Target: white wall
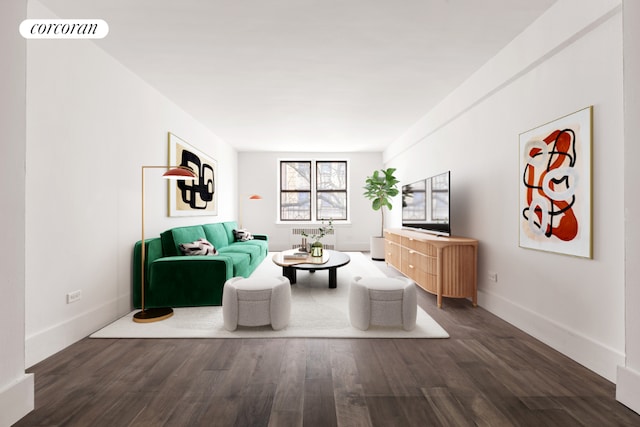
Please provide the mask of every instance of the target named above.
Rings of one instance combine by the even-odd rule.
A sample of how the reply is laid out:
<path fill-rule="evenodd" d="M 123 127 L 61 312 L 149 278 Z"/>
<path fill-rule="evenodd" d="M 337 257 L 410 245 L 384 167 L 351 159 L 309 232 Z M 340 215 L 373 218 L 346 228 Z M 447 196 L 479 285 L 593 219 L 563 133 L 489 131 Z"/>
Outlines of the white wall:
<path fill-rule="evenodd" d="M 371 202 L 362 195 L 365 179 L 382 166 L 382 154 L 369 152 L 351 153 L 304 153 L 282 152 L 239 152 L 238 157 L 238 172 L 239 204 L 239 212 L 242 216 L 243 226 L 254 233 L 268 234 L 270 250 L 282 250 L 290 248 L 290 231 L 293 225 L 287 224 L 277 224 L 278 216 L 277 204 L 279 195 L 279 184 L 278 179 L 279 160 L 291 159 L 340 160 L 349 160 L 349 170 L 348 185 L 351 196 L 350 215 L 352 219 L 350 224 L 336 224 L 336 249 L 347 251 L 352 250 L 369 251 L 369 236 L 380 234 L 380 213 L 371 210 Z M 251 194 L 260 194 L 264 199 L 256 201 L 246 200 Z"/>
<path fill-rule="evenodd" d="M 7 426 L 14 423 L 34 408 L 34 375 L 25 374 L 25 355 L 24 344 L 25 322 L 25 194 L 26 118 L 25 114 L 26 42 L 18 33 L 18 25 L 26 16 L 26 1 L 22 1 L 4 2 L 0 4 L 0 55 L 3 59 L 2 74 L 0 81 L 0 128 L 3 132 L 4 141 L 0 146 L 0 193 L 3 199 L 2 222 L 6 225 L 2 235 L 4 244 L 0 249 L 0 287 L 2 294 L 0 301 L 0 395 L 0 426 Z"/>
<path fill-rule="evenodd" d="M 625 292 L 626 316 L 626 362 L 618 371 L 616 398 L 640 414 L 640 327 L 640 309 L 640 262 L 640 200 L 636 183 L 640 182 L 640 171 L 636 164 L 640 156 L 640 146 L 638 142 L 640 135 L 640 84 L 638 78 L 640 72 L 640 4 L 637 0 L 623 0 L 624 24 L 624 65 L 625 169 L 625 240 L 626 257 Z"/>
<path fill-rule="evenodd" d="M 452 183 L 452 228 L 454 234 L 477 238 L 480 242 L 478 275 L 480 305 L 614 382 L 617 366 L 624 361 L 625 346 L 624 327 L 624 173 L 622 70 L 622 22 L 619 0 L 595 0 L 587 3 L 577 0 L 560 0 L 529 28 L 384 152 L 385 166 L 397 166 L 401 180 L 406 183 L 450 168 Z M 590 105 L 594 105 L 593 188 L 593 260 L 518 248 L 518 134 Z M 488 271 L 498 272 L 498 283 L 489 282 Z M 388 225 L 399 226 L 400 218 L 397 211 Z"/>
<path fill-rule="evenodd" d="M 176 226 L 233 219 L 235 215 L 237 152 L 202 125 L 91 42 L 79 40 L 29 40 L 27 50 L 27 119 L 26 242 L 28 254 L 26 264 L 26 359 L 28 367 L 73 343 L 130 310 L 131 260 L 133 244 L 140 239 L 141 207 L 141 165 L 166 165 L 168 161 L 167 132 L 171 132 L 218 160 L 218 217 L 167 218 L 167 183 L 160 178 L 163 170 L 148 170 L 145 176 L 146 236 L 157 236 L 161 231 Z M 29 1 L 28 16 L 44 18 L 54 16 L 37 1 Z M 66 304 L 66 293 L 82 290 L 82 300 L 71 304 Z"/>

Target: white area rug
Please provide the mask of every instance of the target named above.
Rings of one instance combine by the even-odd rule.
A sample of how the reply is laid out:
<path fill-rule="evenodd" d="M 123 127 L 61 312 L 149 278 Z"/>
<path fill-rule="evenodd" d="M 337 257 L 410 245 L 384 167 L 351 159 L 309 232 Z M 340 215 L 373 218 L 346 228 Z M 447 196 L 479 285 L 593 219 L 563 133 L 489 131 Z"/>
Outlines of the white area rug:
<path fill-rule="evenodd" d="M 240 327 L 231 333 L 223 328 L 222 307 L 207 307 L 175 308 L 173 316 L 167 320 L 151 323 L 135 323 L 132 319 L 133 312 L 119 319 L 90 336 L 94 338 L 269 338 L 314 337 L 337 338 L 449 338 L 448 333 L 424 311 L 418 306 L 417 324 L 413 331 L 405 331 L 400 328 L 373 327 L 366 331 L 358 330 L 350 325 L 348 314 L 348 292 L 351 279 L 355 276 L 385 276 L 362 252 L 349 253 L 352 262 L 337 270 L 338 284 L 336 289 L 328 289 L 328 271 L 311 272 L 297 271 L 297 284 L 292 285 L 292 309 L 290 323 L 284 330 L 274 331 L 270 326 L 258 327 Z M 251 277 L 267 276 L 271 277 L 282 275 L 282 269 L 273 263 L 271 253 L 257 269 Z"/>

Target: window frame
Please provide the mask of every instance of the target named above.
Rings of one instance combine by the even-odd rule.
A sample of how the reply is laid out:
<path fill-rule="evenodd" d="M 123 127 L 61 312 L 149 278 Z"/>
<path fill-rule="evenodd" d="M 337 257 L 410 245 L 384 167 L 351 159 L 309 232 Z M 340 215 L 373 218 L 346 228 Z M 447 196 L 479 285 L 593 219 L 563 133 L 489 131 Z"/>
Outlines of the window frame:
<path fill-rule="evenodd" d="M 344 193 L 346 201 L 345 206 L 345 219 L 331 219 L 334 224 L 339 223 L 346 224 L 350 223 L 350 163 L 348 159 L 341 158 L 337 159 L 292 158 L 278 159 L 277 190 L 278 194 L 277 201 L 277 223 L 284 224 L 318 224 L 323 221 L 328 222 L 329 218 L 318 218 L 318 193 L 327 192 L 337 192 Z M 310 161 L 311 165 L 310 217 L 310 219 L 282 219 L 282 195 L 289 192 L 298 193 L 306 191 L 290 190 L 283 190 L 283 179 L 282 168 L 284 163 L 305 163 Z M 345 190 L 322 190 L 318 191 L 317 186 L 318 163 L 345 163 Z"/>
<path fill-rule="evenodd" d="M 279 163 L 279 171 L 278 169 L 279 181 L 278 216 L 278 220 L 281 222 L 310 222 L 313 218 L 313 176 L 314 166 L 312 161 L 308 160 L 281 160 Z M 283 195 L 288 193 L 295 193 L 300 194 L 305 193 L 309 193 L 309 211 L 308 213 L 309 219 L 282 219 L 282 213 L 283 215 L 282 206 Z M 300 190 L 296 189 L 294 190 L 284 189 L 284 175 L 282 172 L 285 163 L 308 163 L 310 176 L 309 177 L 309 190 Z"/>
<path fill-rule="evenodd" d="M 348 187 L 349 183 L 348 164 L 347 160 L 316 160 L 314 164 L 316 180 L 315 185 L 311 188 L 315 189 L 315 217 L 317 221 L 329 220 L 336 221 L 347 221 L 349 217 L 349 206 Z M 344 163 L 345 167 L 345 184 L 343 190 L 329 189 L 331 190 L 322 190 L 318 188 L 318 178 L 319 170 L 318 165 L 323 163 Z M 319 200 L 321 193 L 344 193 L 345 197 L 345 213 L 344 218 L 321 218 L 319 214 L 320 205 Z"/>

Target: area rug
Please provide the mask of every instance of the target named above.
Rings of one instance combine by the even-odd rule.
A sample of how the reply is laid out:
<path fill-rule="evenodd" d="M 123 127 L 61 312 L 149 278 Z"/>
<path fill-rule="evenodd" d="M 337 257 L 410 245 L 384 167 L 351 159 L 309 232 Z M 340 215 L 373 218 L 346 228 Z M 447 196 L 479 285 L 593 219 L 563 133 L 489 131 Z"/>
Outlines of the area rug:
<path fill-rule="evenodd" d="M 417 325 L 413 331 L 405 331 L 400 328 L 372 327 L 364 332 L 350 325 L 348 314 L 348 294 L 350 282 L 354 276 L 369 277 L 373 276 L 384 277 L 384 275 L 366 256 L 359 252 L 348 252 L 351 262 L 337 270 L 337 289 L 328 289 L 328 271 L 313 272 L 297 271 L 297 282 L 292 288 L 291 318 L 288 326 L 284 330 L 274 331 L 270 326 L 258 327 L 239 327 L 236 331 L 230 332 L 223 328 L 222 307 L 205 307 L 175 308 L 173 316 L 167 320 L 151 323 L 136 323 L 132 321 L 133 312 L 117 320 L 91 335 L 91 338 L 286 338 L 309 337 L 336 338 L 449 338 L 448 333 L 422 309 L 418 306 Z M 251 276 L 256 277 L 264 276 L 271 277 L 282 275 L 282 269 L 273 263 L 270 254 Z"/>

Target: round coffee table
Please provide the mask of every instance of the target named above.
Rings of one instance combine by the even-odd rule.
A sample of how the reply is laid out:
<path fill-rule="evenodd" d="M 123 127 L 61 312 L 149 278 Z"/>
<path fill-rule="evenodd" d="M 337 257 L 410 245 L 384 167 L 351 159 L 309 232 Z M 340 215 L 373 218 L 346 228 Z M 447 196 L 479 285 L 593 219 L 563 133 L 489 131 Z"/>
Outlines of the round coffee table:
<path fill-rule="evenodd" d="M 313 272 L 320 270 L 328 270 L 329 280 L 329 288 L 337 288 L 337 268 L 344 266 L 350 262 L 350 257 L 346 254 L 338 251 L 328 250 L 324 250 L 325 254 L 322 260 L 318 258 L 315 262 L 308 262 L 308 260 L 294 260 L 284 259 L 285 254 L 297 252 L 297 250 L 289 250 L 274 255 L 272 259 L 276 265 L 282 266 L 283 271 L 283 275 L 289 279 L 291 284 L 296 284 L 296 274 L 297 270 L 306 270 Z M 325 258 L 327 262 L 323 262 Z"/>

